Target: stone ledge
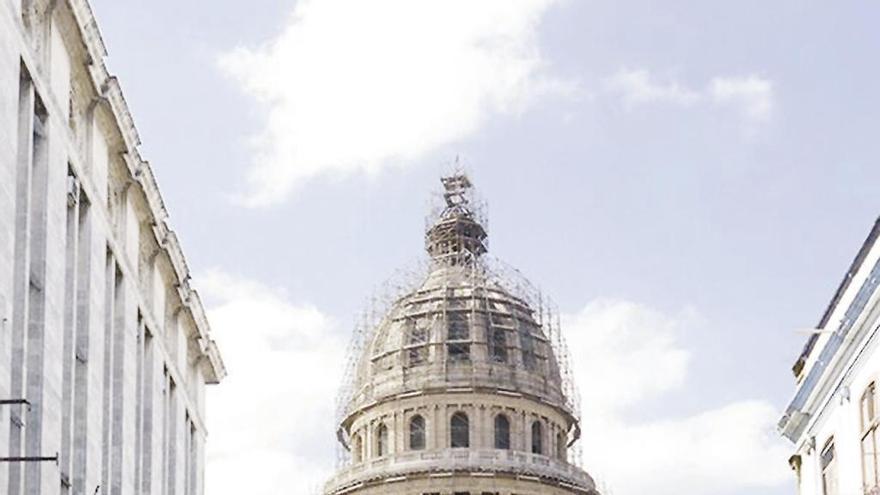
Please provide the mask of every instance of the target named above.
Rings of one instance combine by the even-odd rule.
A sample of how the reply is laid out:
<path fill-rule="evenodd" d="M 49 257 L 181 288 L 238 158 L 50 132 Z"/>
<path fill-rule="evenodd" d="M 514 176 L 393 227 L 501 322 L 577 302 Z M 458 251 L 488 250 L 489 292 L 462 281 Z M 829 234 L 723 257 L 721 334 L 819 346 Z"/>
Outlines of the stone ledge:
<path fill-rule="evenodd" d="M 355 486 L 371 483 L 379 483 L 404 476 L 428 476 L 449 473 L 449 475 L 456 473 L 471 476 L 487 476 L 496 475 L 522 477 L 534 477 L 543 482 L 578 489 L 586 493 L 591 492 L 595 486 L 591 477 L 577 466 L 545 456 L 518 451 L 491 449 L 443 449 L 428 451 L 409 451 L 393 454 L 352 465 L 339 471 L 336 476 L 325 485 L 325 493 L 332 494 L 344 493 Z"/>

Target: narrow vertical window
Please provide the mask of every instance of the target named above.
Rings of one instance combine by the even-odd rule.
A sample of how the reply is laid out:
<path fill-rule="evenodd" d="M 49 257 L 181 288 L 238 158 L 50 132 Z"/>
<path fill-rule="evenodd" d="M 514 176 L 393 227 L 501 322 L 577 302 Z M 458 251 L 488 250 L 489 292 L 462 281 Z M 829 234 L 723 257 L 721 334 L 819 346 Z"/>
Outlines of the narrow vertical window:
<path fill-rule="evenodd" d="M 409 448 L 412 450 L 423 450 L 425 447 L 425 421 L 423 417 L 419 415 L 415 415 L 410 421 L 409 426 Z"/>
<path fill-rule="evenodd" d="M 822 485 L 823 489 L 823 495 L 838 495 L 837 483 L 836 453 L 833 438 L 828 440 L 821 452 L 820 459 Z"/>
<path fill-rule="evenodd" d="M 161 409 L 160 413 L 161 443 L 159 450 L 158 462 L 159 478 L 159 491 L 165 490 L 167 486 L 167 463 L 163 457 L 167 455 L 169 442 L 168 435 L 168 428 L 170 407 L 169 406 L 170 401 L 169 396 L 170 392 L 169 387 L 169 378 L 167 364 L 163 368 L 161 392 Z"/>
<path fill-rule="evenodd" d="M 521 327 L 519 331 L 519 335 L 523 366 L 528 370 L 534 370 L 536 367 L 536 359 L 534 349 L 534 343 L 533 338 L 528 327 Z"/>
<path fill-rule="evenodd" d="M 535 454 L 543 454 L 543 429 L 542 424 L 538 421 L 533 421 L 531 428 L 531 452 Z"/>
<path fill-rule="evenodd" d="M 177 408 L 176 385 L 166 364 L 163 368 L 162 407 L 161 453 L 159 457 L 161 461 L 159 468 L 161 472 L 159 476 L 160 486 L 159 490 L 164 490 L 164 493 L 174 494 L 176 484 L 177 442 L 178 425 L 176 412 Z"/>
<path fill-rule="evenodd" d="M 113 408 L 113 355 L 114 317 L 116 289 L 116 266 L 112 252 L 108 247 L 106 253 L 105 277 L 104 282 L 105 288 L 103 366 L 103 413 L 106 420 L 102 421 L 102 445 L 101 466 L 102 486 L 110 487 L 110 464 L 112 453 L 111 448 Z"/>
<path fill-rule="evenodd" d="M 499 414 L 495 418 L 494 430 L 495 440 L 494 444 L 496 449 L 510 449 L 510 423 L 507 417 L 503 414 Z"/>
<path fill-rule="evenodd" d="M 450 444 L 452 448 L 465 448 L 469 447 L 469 420 L 466 414 L 462 412 L 458 412 L 453 414 L 450 421 Z"/>
<path fill-rule="evenodd" d="M 489 330 L 488 337 L 490 349 L 490 355 L 493 362 L 500 363 L 507 363 L 507 348 L 505 332 L 506 331 L 501 328 L 489 326 Z"/>
<path fill-rule="evenodd" d="M 168 381 L 168 411 L 166 429 L 167 427 L 167 442 L 165 455 L 166 465 L 166 493 L 171 494 L 175 493 L 177 482 L 177 468 L 178 464 L 177 455 L 178 449 L 177 445 L 178 439 L 178 424 L 177 419 L 178 403 L 176 385 L 173 378 L 169 376 Z"/>
<path fill-rule="evenodd" d="M 88 433 L 90 377 L 89 368 L 89 351 L 92 327 L 92 290 L 91 269 L 92 265 L 90 203 L 82 190 L 79 197 L 77 256 L 76 309 L 74 363 L 73 420 L 72 493 L 85 493 L 88 467 Z"/>
<path fill-rule="evenodd" d="M 25 432 L 25 455 L 32 456 L 40 455 L 43 445 L 44 426 L 43 397 L 45 380 L 44 363 L 46 345 L 47 287 L 47 252 L 49 161 L 49 124 L 47 111 L 38 95 L 34 95 L 31 161 L 31 177 L 28 220 L 29 226 L 27 304 L 26 347 L 27 351 L 25 393 L 21 396 L 29 398 L 32 402 L 27 418 Z M 24 465 L 27 492 L 31 480 L 39 476 L 39 466 L 33 463 Z"/>
<path fill-rule="evenodd" d="M 880 482 L 880 473 L 878 473 L 878 462 L 877 441 L 878 420 L 877 416 L 875 383 L 871 383 L 866 389 L 860 400 L 861 420 L 861 446 L 863 477 L 863 488 L 866 493 L 877 487 Z"/>
<path fill-rule="evenodd" d="M 143 450 L 143 430 L 142 426 L 144 419 L 144 372 L 145 354 L 144 350 L 146 329 L 143 316 L 139 310 L 137 317 L 136 353 L 135 376 L 135 434 L 134 457 L 134 483 L 136 487 L 140 486 Z"/>
<path fill-rule="evenodd" d="M 376 430 L 377 456 L 381 457 L 387 455 L 389 452 L 389 436 L 388 429 L 385 424 L 380 424 Z"/>
<path fill-rule="evenodd" d="M 61 362 L 62 372 L 62 436 L 59 466 L 61 473 L 61 493 L 69 493 L 71 484 L 73 417 L 73 378 L 75 366 L 75 349 L 76 315 L 77 306 L 76 299 L 78 276 L 78 260 L 77 256 L 79 236 L 78 232 L 79 222 L 78 204 L 79 200 L 79 186 L 78 179 L 68 164 L 67 187 L 67 206 L 65 248 L 65 285 L 63 337 L 62 341 L 63 357 Z"/>
<path fill-rule="evenodd" d="M 467 315 L 462 313 L 452 312 L 447 315 L 447 350 L 449 362 L 466 362 L 470 360 L 470 332 Z"/>
<path fill-rule="evenodd" d="M 142 379 L 143 383 L 142 392 L 142 402 L 143 408 L 141 430 L 142 442 L 141 446 L 142 454 L 140 486 L 142 493 L 151 493 L 153 477 L 153 448 L 154 414 L 154 375 L 156 368 L 154 354 L 153 336 L 149 328 L 144 327 L 143 343 L 142 350 L 143 356 L 142 360 L 143 366 Z"/>
<path fill-rule="evenodd" d="M 120 266 L 116 263 L 115 270 L 115 292 L 114 299 L 115 307 L 113 311 L 114 321 L 112 332 L 113 332 L 113 383 L 112 387 L 113 393 L 113 431 L 111 435 L 112 440 L 113 458 L 112 472 L 111 476 L 112 482 L 111 487 L 119 489 L 114 493 L 121 493 L 123 481 L 123 462 L 126 451 L 131 448 L 128 438 L 124 433 L 123 419 L 126 408 L 125 402 L 127 398 L 124 392 L 127 379 L 126 370 L 131 364 L 126 362 L 126 349 L 129 345 L 127 341 L 129 337 L 128 328 L 126 328 L 126 310 L 125 285 Z"/>
<path fill-rule="evenodd" d="M 428 350 L 427 346 L 430 336 L 430 330 L 427 319 L 421 318 L 414 321 L 408 321 L 407 348 L 406 346 L 408 366 L 418 366 L 426 363 L 428 358 Z"/>
<path fill-rule="evenodd" d="M 192 437 L 190 433 L 190 420 L 189 411 L 185 412 L 184 424 L 185 432 L 183 438 L 183 451 L 184 455 L 183 464 L 183 477 L 184 495 L 191 495 L 190 486 L 190 474 L 192 467 L 190 462 L 191 458 L 189 454 L 191 451 L 191 445 Z"/>
<path fill-rule="evenodd" d="M 188 475 L 189 477 L 188 490 L 187 494 L 194 495 L 198 494 L 199 482 L 199 454 L 200 442 L 198 432 L 194 423 L 190 419 L 188 428 L 189 440 L 189 449 L 188 456 L 190 467 Z"/>
<path fill-rule="evenodd" d="M 448 323 L 448 340 L 469 340 L 469 331 L 467 315 L 456 312 L 452 312 L 447 315 Z"/>
<path fill-rule="evenodd" d="M 184 495 L 195 495 L 197 492 L 197 468 L 198 458 L 197 429 L 188 411 L 185 416 L 184 429 L 184 447 L 183 452 L 185 456 L 184 475 Z"/>
<path fill-rule="evenodd" d="M 20 71 L 18 113 L 17 165 L 15 169 L 15 236 L 13 252 L 13 285 L 10 382 L 10 394 L 14 397 L 24 398 L 26 394 L 24 389 L 26 364 L 27 309 L 29 292 L 29 230 L 31 211 L 30 197 L 32 186 L 32 171 L 34 111 L 36 97 L 32 81 L 25 66 L 21 62 Z M 22 446 L 26 409 L 21 407 L 14 407 L 10 412 L 9 446 L 8 453 L 11 457 L 22 455 Z M 12 495 L 20 493 L 22 467 L 20 463 L 10 463 L 8 470 L 8 492 Z"/>
<path fill-rule="evenodd" d="M 126 447 L 123 432 L 123 388 L 125 380 L 125 340 L 126 336 L 124 302 L 124 284 L 122 272 L 112 253 L 108 247 L 107 253 L 105 306 L 104 367 L 104 412 L 106 420 L 102 434 L 103 450 L 102 478 L 104 485 L 114 490 L 122 485 L 122 469 L 123 453 Z"/>

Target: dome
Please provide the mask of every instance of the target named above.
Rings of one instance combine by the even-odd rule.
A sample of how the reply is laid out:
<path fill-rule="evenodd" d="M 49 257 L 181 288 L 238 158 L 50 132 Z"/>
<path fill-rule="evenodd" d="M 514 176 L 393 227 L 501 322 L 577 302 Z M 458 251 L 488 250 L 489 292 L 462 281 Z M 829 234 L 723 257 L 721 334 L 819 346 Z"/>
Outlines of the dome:
<path fill-rule="evenodd" d="M 496 282 L 485 267 L 474 265 L 448 266 L 437 266 L 416 290 L 401 297 L 379 324 L 360 357 L 349 407 L 353 411 L 366 404 L 415 391 L 426 392 L 433 390 L 465 387 L 474 389 L 489 388 L 518 393 L 552 404 L 565 405 L 559 368 L 551 343 L 544 333 L 535 309 Z"/>
<path fill-rule="evenodd" d="M 523 277 L 488 256 L 486 222 L 467 175 L 459 173 L 443 178 L 443 203 L 431 216 L 424 238 L 429 260 L 414 284 L 393 298 L 377 320 L 356 331 L 349 364 L 339 398 L 338 437 L 343 450 L 339 472 L 325 485 L 325 494 L 377 495 L 391 493 L 530 493 L 599 495 L 592 479 L 569 454 L 580 435 L 577 399 L 558 322 L 546 302 Z M 438 479 L 442 479 L 443 489 L 438 492 Z"/>

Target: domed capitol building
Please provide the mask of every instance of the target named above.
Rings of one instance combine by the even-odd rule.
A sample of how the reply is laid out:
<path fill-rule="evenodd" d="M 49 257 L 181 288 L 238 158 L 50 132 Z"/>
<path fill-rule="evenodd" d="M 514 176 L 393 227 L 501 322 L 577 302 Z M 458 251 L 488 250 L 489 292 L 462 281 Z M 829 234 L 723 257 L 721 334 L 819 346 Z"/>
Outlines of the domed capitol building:
<path fill-rule="evenodd" d="M 425 245 L 430 258 L 413 283 L 390 298 L 387 308 L 355 331 L 346 378 L 340 393 L 337 434 L 341 448 L 338 473 L 325 485 L 325 494 L 483 495 L 574 494 L 599 495 L 591 477 L 577 465 L 580 433 L 578 399 L 558 321 L 548 302 L 524 278 L 487 255 L 488 247 L 484 209 L 465 174 L 458 172 L 443 178 L 443 200 L 428 222 Z"/>

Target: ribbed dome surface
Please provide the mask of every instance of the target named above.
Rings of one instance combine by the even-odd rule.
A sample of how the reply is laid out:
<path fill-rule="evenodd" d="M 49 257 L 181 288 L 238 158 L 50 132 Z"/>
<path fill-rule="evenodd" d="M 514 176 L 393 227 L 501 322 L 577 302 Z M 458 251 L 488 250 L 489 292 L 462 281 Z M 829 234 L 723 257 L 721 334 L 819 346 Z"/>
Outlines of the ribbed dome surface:
<path fill-rule="evenodd" d="M 408 392 L 467 387 L 501 389 L 532 396 L 551 404 L 564 405 L 559 368 L 550 343 L 536 320 L 535 310 L 493 281 L 482 265 L 436 267 L 417 290 L 399 299 L 375 331 L 372 339 L 365 347 L 358 366 L 349 411 L 379 400 Z"/>

